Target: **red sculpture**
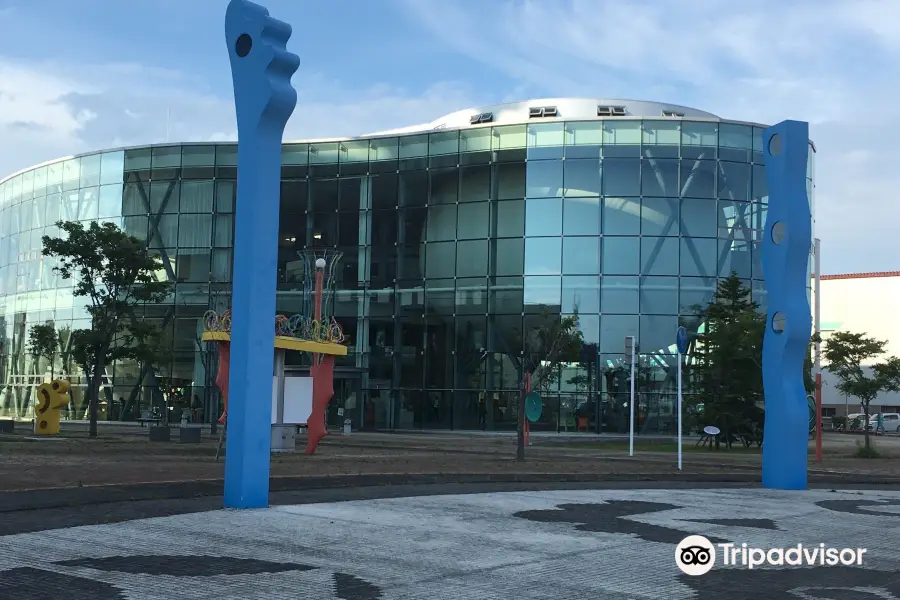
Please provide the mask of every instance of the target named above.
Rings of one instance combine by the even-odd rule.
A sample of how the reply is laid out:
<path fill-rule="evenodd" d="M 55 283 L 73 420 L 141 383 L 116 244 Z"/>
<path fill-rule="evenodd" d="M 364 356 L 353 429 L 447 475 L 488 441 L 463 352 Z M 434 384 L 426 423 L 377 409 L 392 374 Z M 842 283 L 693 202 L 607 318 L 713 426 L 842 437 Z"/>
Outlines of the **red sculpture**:
<path fill-rule="evenodd" d="M 223 414 L 217 419 L 220 424 L 225 425 L 227 417 L 228 403 L 229 376 L 230 354 L 230 344 L 226 342 L 220 342 L 218 345 L 218 370 L 215 382 L 221 393 L 223 401 Z"/>
<path fill-rule="evenodd" d="M 333 384 L 334 355 L 317 355 L 314 359 L 317 363 L 310 368 L 310 373 L 313 379 L 313 392 L 312 411 L 307 423 L 307 445 L 306 454 L 312 454 L 316 451 L 319 441 L 327 435 L 326 420 L 326 409 L 334 393 Z"/>

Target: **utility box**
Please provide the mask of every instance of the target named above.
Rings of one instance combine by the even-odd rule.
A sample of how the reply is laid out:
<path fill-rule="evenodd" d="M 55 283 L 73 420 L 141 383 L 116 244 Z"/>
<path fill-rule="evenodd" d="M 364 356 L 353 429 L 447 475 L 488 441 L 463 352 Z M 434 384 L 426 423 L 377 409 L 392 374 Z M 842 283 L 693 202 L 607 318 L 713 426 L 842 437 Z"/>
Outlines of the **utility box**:
<path fill-rule="evenodd" d="M 296 444 L 296 425 L 290 424 L 273 424 L 271 436 L 271 452 L 276 453 L 294 452 Z"/>

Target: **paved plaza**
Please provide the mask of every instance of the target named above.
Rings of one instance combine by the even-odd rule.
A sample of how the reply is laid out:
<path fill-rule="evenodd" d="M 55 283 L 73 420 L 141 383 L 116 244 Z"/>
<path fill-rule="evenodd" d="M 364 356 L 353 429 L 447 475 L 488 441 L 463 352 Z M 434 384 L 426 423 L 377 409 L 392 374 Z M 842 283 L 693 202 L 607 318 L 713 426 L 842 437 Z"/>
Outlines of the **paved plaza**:
<path fill-rule="evenodd" d="M 433 600 L 570 598 L 607 600 L 741 598 L 863 600 L 900 599 L 900 493 L 891 490 L 779 492 L 756 489 L 584 489 L 408 497 L 282 506 L 256 511 L 220 510 L 110 524 L 75 527 L 0 537 L 0 597 L 21 600 L 64 598 L 68 600 L 166 600 L 174 598 L 251 599 Z M 866 548 L 862 566 L 788 566 L 748 568 L 722 565 L 721 549 L 712 571 L 697 577 L 682 574 L 675 563 L 676 545 L 691 534 L 705 535 L 713 544 L 731 542 L 764 549 L 796 547 Z"/>

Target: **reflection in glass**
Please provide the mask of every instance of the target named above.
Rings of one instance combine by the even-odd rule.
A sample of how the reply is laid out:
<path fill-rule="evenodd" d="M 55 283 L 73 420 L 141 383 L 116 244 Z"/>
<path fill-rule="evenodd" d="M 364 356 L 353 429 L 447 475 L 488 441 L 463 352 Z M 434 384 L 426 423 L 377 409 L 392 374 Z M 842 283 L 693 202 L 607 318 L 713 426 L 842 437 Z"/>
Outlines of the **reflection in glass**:
<path fill-rule="evenodd" d="M 595 276 L 563 276 L 562 281 L 562 311 L 568 313 L 592 314 L 600 312 L 600 277 Z"/>
<path fill-rule="evenodd" d="M 558 198 L 528 198 L 526 202 L 525 236 L 557 236 L 561 234 L 562 228 L 562 200 Z"/>
<path fill-rule="evenodd" d="M 641 228 L 641 205 L 640 198 L 607 198 L 603 198 L 602 222 L 604 235 L 618 236 L 627 235 L 639 235 Z"/>
<path fill-rule="evenodd" d="M 601 279 L 601 308 L 603 313 L 612 314 L 637 314 L 639 307 L 639 279 L 635 277 L 625 277 L 604 275 Z"/>
<path fill-rule="evenodd" d="M 600 274 L 600 240 L 596 237 L 564 237 L 563 242 L 563 273 L 576 275 L 585 274 Z"/>
<path fill-rule="evenodd" d="M 602 271 L 604 275 L 628 275 L 640 273 L 640 239 L 631 237 L 604 237 L 602 241 Z"/>
<path fill-rule="evenodd" d="M 559 274 L 561 265 L 561 238 L 525 238 L 525 275 L 542 275 Z"/>
<path fill-rule="evenodd" d="M 526 174 L 526 197 L 531 198 L 554 197 L 562 196 L 563 184 L 563 163 L 560 161 L 537 161 L 527 163 Z"/>
<path fill-rule="evenodd" d="M 538 310 L 546 308 L 558 310 L 561 304 L 561 278 L 558 276 L 539 276 L 537 277 L 525 277 L 524 284 L 524 302 L 528 311 L 529 307 L 533 310 Z"/>
<path fill-rule="evenodd" d="M 566 198 L 563 202 L 563 235 L 600 235 L 601 229 L 601 220 L 600 197 L 591 198 Z"/>

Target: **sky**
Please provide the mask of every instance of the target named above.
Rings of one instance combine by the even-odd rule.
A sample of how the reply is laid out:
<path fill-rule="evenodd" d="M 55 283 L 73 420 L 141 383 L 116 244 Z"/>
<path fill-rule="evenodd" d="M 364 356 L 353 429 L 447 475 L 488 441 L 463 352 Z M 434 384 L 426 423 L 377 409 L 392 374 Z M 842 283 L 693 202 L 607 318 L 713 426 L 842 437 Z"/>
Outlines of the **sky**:
<path fill-rule="evenodd" d="M 896 105 L 900 84 L 900 0 L 325 0 L 264 0 L 272 16 L 290 23 L 295 31 L 287 47 L 302 59 L 293 81 L 299 100 L 284 139 L 349 136 L 427 122 L 456 110 L 508 101 L 565 96 L 654 100 L 694 107 L 731 119 L 769 124 L 786 119 L 808 120 L 816 147 L 816 236 L 822 239 L 822 271 L 828 273 L 900 270 L 900 248 L 895 231 L 900 220 L 900 153 L 885 130 L 900 122 Z M 0 176 L 45 160 L 110 147 L 164 142 L 169 141 L 232 140 L 236 138 L 230 72 L 223 31 L 225 0 L 0 0 Z"/>

